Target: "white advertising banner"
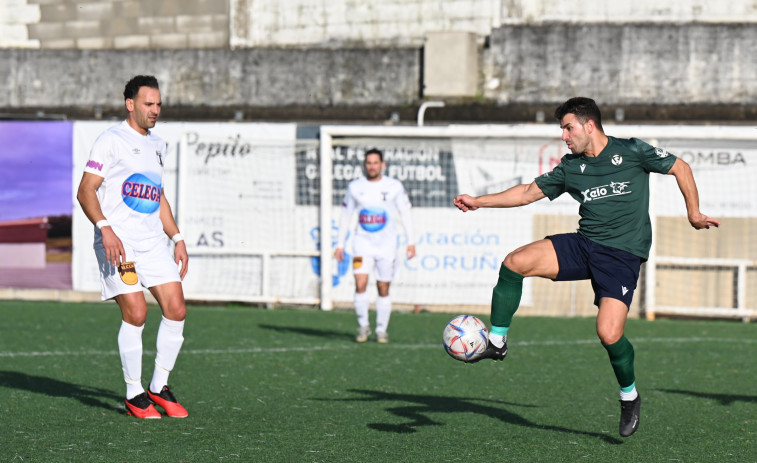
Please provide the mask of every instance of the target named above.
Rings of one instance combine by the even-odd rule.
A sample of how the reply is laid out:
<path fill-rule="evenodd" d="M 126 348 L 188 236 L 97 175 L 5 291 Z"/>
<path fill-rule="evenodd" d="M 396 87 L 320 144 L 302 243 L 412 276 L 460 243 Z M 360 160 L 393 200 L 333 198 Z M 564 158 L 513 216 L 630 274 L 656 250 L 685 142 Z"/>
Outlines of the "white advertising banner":
<path fill-rule="evenodd" d="M 281 175 L 293 169 L 285 158 L 278 159 L 282 146 L 287 146 L 290 159 L 296 136 L 296 124 L 159 122 L 154 131 L 168 142 L 168 147 L 163 188 L 180 222 L 186 224 L 182 232 L 186 236 L 189 250 L 222 247 L 228 245 L 244 245 L 245 239 L 235 234 L 244 229 L 251 233 L 262 226 L 254 213 L 261 208 L 253 205 L 254 201 L 284 185 L 286 179 L 293 183 L 292 175 Z M 74 290 L 100 292 L 100 286 L 96 261 L 92 247 L 94 229 L 74 197 L 72 273 Z M 74 122 L 73 147 L 73 192 L 74 196 L 93 143 L 102 132 L 121 121 Z M 177 199 L 177 150 L 183 139 L 189 152 L 185 157 L 190 164 L 185 190 L 190 192 L 189 201 L 180 203 Z M 200 260 L 190 263 L 190 272 L 184 282 L 188 297 L 192 291 L 205 292 L 203 280 L 207 275 Z M 248 291 L 252 281 L 260 281 L 260 278 L 241 278 L 242 282 L 234 282 L 235 272 L 217 276 L 209 284 L 215 284 L 222 278 L 229 283 L 215 291 L 229 290 L 231 300 L 235 293 Z M 261 168 L 250 168 L 250 162 L 257 163 L 265 157 L 267 164 L 260 163 Z M 246 162 L 247 166 L 234 167 L 231 163 L 235 160 Z M 249 178 L 249 181 L 236 182 L 231 174 L 238 174 L 236 178 Z M 276 147 L 274 154 L 261 147 Z M 205 170 L 195 168 L 203 164 Z"/>

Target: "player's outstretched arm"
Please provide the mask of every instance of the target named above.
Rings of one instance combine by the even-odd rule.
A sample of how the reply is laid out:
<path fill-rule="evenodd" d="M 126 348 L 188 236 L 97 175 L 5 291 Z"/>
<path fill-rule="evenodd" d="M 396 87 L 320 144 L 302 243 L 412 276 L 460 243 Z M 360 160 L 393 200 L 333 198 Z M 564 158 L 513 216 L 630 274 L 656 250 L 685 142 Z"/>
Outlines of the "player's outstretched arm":
<path fill-rule="evenodd" d="M 533 183 L 517 185 L 499 193 L 489 194 L 476 197 L 465 194 L 459 195 L 453 200 L 454 205 L 464 212 L 471 210 L 475 210 L 482 207 L 495 208 L 505 208 L 523 206 L 539 200 L 546 196 L 535 182 L 531 182 Z"/>
<path fill-rule="evenodd" d="M 701 213 L 699 209 L 699 199 L 698 192 L 691 168 L 688 163 L 679 158 L 675 162 L 668 174 L 675 176 L 677 182 L 680 190 L 685 200 L 689 223 L 696 229 L 709 229 L 711 226 L 718 227 L 720 222 Z"/>

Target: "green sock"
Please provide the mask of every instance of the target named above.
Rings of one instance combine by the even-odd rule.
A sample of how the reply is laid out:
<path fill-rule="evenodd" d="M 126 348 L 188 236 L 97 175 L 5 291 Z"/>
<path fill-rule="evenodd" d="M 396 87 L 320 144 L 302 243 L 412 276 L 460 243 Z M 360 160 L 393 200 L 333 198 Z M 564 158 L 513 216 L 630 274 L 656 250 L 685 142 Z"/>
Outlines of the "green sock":
<path fill-rule="evenodd" d="M 617 380 L 621 388 L 627 388 L 635 383 L 634 363 L 634 350 L 632 345 L 624 335 L 618 342 L 610 345 L 602 344 L 607 351 Z"/>
<path fill-rule="evenodd" d="M 498 281 L 493 291 L 491 306 L 491 315 L 492 333 L 497 334 L 506 335 L 514 314 L 519 306 L 522 293 L 523 281 L 523 276 L 511 270 L 502 263 L 499 273 Z"/>

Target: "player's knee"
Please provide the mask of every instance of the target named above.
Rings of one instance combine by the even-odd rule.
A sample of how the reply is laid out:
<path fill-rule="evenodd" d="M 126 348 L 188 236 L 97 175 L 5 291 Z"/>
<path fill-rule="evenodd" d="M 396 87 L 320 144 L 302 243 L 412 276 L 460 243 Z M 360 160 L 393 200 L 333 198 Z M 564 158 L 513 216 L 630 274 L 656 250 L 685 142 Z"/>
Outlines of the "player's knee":
<path fill-rule="evenodd" d="M 186 317 L 187 312 L 185 304 L 181 304 L 170 308 L 171 309 L 167 310 L 165 316 L 169 319 L 175 321 L 183 321 Z"/>
<path fill-rule="evenodd" d="M 616 343 L 620 340 L 623 335 L 623 330 L 610 327 L 597 327 L 597 334 L 601 342 L 606 345 L 611 345 Z"/>
<path fill-rule="evenodd" d="M 506 267 L 511 270 L 524 276 L 528 271 L 531 264 L 527 258 L 522 253 L 517 251 L 513 251 L 507 255 L 503 262 Z"/>

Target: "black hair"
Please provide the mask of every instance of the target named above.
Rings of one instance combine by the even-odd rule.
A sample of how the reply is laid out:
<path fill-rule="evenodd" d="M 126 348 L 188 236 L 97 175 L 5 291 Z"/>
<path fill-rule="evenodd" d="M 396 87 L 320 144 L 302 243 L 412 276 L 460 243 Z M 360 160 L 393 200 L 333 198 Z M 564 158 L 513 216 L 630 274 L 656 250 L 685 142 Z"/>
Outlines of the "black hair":
<path fill-rule="evenodd" d="M 153 76 L 143 75 L 137 75 L 127 82 L 123 93 L 125 99 L 134 99 L 138 92 L 141 87 L 148 87 L 160 90 L 157 79 Z"/>
<path fill-rule="evenodd" d="M 585 124 L 589 119 L 593 121 L 598 129 L 603 131 L 601 119 L 601 113 L 597 105 L 593 99 L 585 97 L 574 97 L 561 104 L 555 111 L 554 116 L 560 122 L 566 114 L 574 114 L 581 124 Z"/>
<path fill-rule="evenodd" d="M 383 162 L 383 152 L 376 148 L 372 148 L 365 153 L 364 158 L 367 158 L 367 156 L 373 154 L 377 154 L 382 162 Z"/>

